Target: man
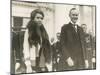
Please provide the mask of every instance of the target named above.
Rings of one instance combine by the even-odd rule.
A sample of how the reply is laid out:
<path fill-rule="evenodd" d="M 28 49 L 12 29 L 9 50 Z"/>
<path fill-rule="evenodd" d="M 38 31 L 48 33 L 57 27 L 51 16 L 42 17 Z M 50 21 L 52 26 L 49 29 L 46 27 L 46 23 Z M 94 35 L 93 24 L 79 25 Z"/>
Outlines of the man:
<path fill-rule="evenodd" d="M 24 51 L 23 49 L 24 56 L 26 67 L 27 74 L 28 73 L 30 73 L 34 71 L 39 72 L 46 71 L 46 67 L 47 65 L 45 64 L 49 64 L 51 61 L 51 49 L 48 35 L 42 23 L 44 17 L 44 13 L 39 9 L 35 9 L 37 10 L 32 11 L 31 15 L 31 19 L 28 24 L 27 27 L 24 37 L 24 42 L 23 47 L 24 45 Z"/>
<path fill-rule="evenodd" d="M 87 52 L 86 56 L 88 60 L 88 69 L 92 69 L 93 68 L 93 64 L 92 59 L 94 57 L 93 54 L 95 50 L 94 39 L 94 38 L 90 31 L 88 33 L 87 30 L 87 25 L 86 24 L 82 24 L 81 27 L 83 28 L 84 34 L 85 35 L 83 35 L 85 39 L 84 42 L 84 46 L 86 50 L 86 54 Z"/>
<path fill-rule="evenodd" d="M 84 51 L 82 43 L 81 39 L 82 41 L 83 37 L 81 36 L 83 32 L 83 29 L 79 26 L 76 24 L 78 19 L 79 13 L 77 9 L 76 8 L 72 8 L 69 13 L 69 16 L 71 21 L 67 24 L 63 25 L 62 29 L 61 30 L 61 38 L 62 52 L 62 70 L 71 70 L 84 69 L 85 67 L 85 66 Z"/>
<path fill-rule="evenodd" d="M 53 71 L 60 71 L 59 68 L 61 67 L 59 63 L 62 53 L 61 48 L 60 37 L 60 33 L 58 33 L 56 34 L 57 38 L 57 42 L 52 45 L 53 51 Z"/>
<path fill-rule="evenodd" d="M 11 57 L 12 59 L 11 64 L 14 66 L 11 66 L 11 70 L 13 74 L 18 73 L 25 73 L 25 65 L 23 61 L 23 50 L 22 52 L 23 48 L 23 42 L 24 38 L 23 40 L 24 34 L 24 32 L 20 29 L 22 28 L 16 27 L 12 29 L 12 52 L 11 50 L 12 54 Z"/>

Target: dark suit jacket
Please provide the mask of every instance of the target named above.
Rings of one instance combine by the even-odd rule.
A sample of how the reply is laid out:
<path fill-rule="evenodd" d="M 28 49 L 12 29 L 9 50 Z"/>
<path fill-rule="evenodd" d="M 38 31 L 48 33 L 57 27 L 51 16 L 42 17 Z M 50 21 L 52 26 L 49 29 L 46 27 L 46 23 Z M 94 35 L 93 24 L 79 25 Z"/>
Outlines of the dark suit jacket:
<path fill-rule="evenodd" d="M 83 49 L 84 47 L 82 45 L 82 40 L 83 40 L 82 36 L 81 36 L 83 32 L 82 28 L 77 25 L 77 31 L 76 33 L 75 29 L 71 23 L 67 24 L 66 24 L 62 27 L 61 32 L 61 39 L 62 51 L 63 55 L 62 53 L 63 57 L 63 61 L 66 62 L 67 58 L 70 57 L 74 60 L 74 63 L 77 69 L 83 67 L 84 65 L 84 53 Z"/>

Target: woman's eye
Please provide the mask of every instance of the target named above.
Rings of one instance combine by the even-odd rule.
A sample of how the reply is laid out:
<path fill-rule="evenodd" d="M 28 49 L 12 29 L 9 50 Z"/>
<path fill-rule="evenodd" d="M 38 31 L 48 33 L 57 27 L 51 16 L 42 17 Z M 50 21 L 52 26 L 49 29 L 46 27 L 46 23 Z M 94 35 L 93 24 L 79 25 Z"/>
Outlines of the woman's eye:
<path fill-rule="evenodd" d="M 39 17 L 36 18 L 39 19 Z"/>

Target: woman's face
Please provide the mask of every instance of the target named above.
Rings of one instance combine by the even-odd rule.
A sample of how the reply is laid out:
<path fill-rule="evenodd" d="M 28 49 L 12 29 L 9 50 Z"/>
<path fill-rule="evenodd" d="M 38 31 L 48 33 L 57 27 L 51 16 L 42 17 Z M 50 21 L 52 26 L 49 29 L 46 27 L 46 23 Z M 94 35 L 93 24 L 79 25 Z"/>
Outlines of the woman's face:
<path fill-rule="evenodd" d="M 34 23 L 35 21 L 38 25 L 42 25 L 43 17 L 41 14 L 37 13 L 34 19 Z"/>

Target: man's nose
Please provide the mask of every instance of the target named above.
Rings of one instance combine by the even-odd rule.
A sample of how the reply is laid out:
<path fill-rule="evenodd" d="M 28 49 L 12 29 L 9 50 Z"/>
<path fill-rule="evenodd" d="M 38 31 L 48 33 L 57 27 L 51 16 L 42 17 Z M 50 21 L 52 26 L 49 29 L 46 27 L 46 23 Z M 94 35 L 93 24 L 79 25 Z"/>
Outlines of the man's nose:
<path fill-rule="evenodd" d="M 79 18 L 77 17 L 79 16 L 74 16 L 75 19 Z"/>

